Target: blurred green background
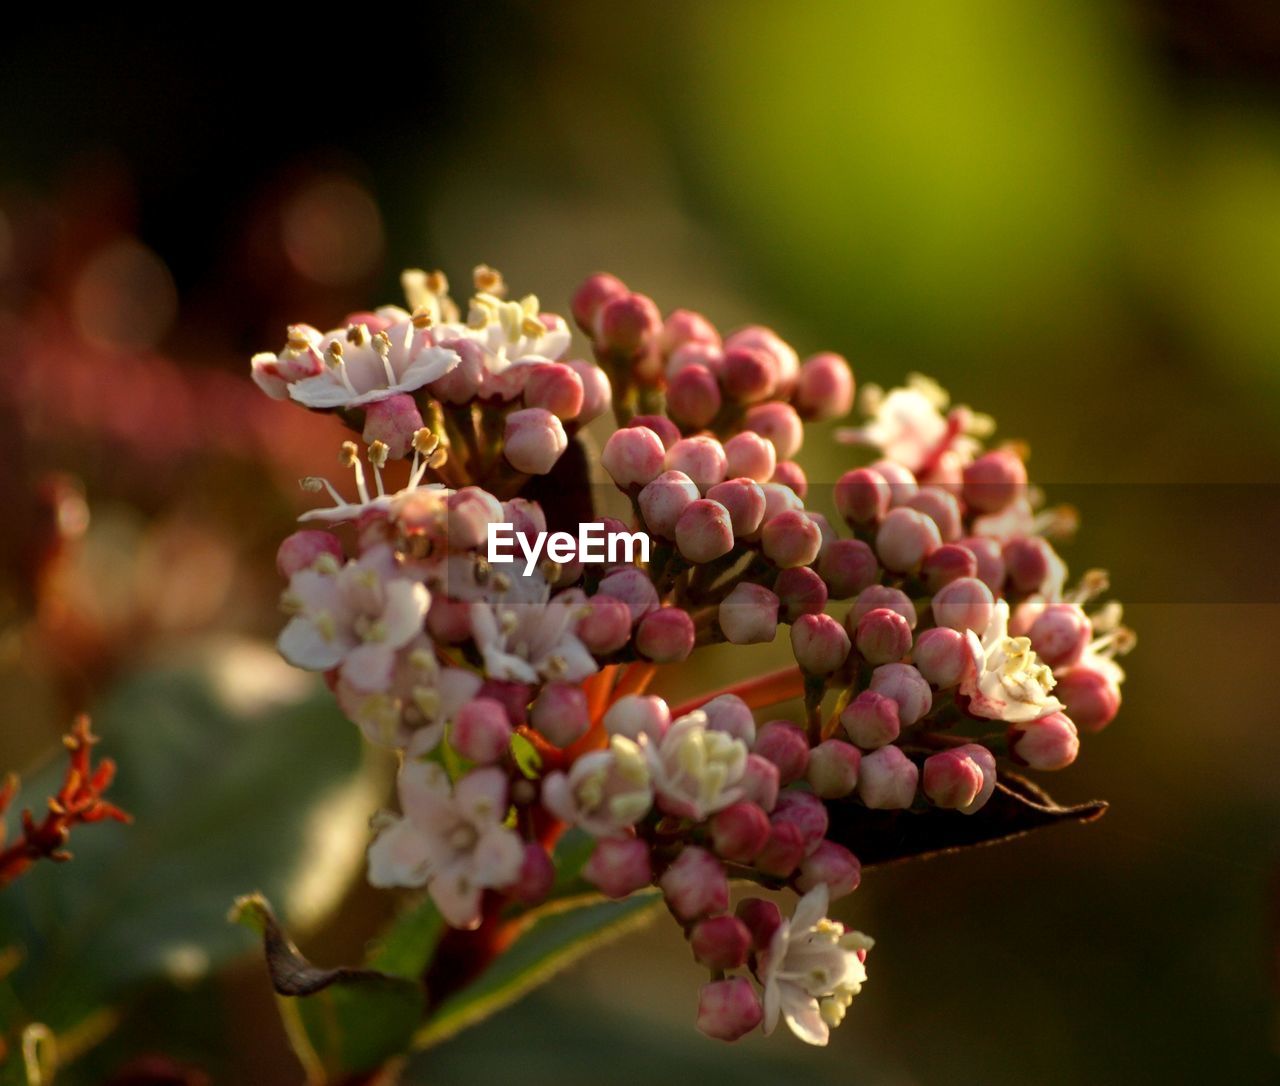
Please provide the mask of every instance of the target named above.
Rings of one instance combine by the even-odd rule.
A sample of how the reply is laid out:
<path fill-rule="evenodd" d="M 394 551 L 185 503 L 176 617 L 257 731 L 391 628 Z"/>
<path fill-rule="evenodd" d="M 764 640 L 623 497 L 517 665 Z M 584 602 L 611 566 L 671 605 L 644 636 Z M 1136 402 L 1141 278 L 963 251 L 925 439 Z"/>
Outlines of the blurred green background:
<path fill-rule="evenodd" d="M 305 500 L 292 481 L 331 464 L 334 430 L 256 394 L 245 363 L 297 319 L 328 327 L 348 311 L 395 298 L 401 266 L 443 267 L 459 282 L 482 260 L 562 312 L 578 278 L 608 268 L 667 307 L 697 307 L 721 325 L 771 323 L 802 352 L 840 350 L 864 383 L 923 371 L 1033 445 L 1033 475 L 1083 513 L 1072 569 L 1106 565 L 1138 635 L 1121 716 L 1053 786 L 1059 800 L 1110 799 L 1106 820 L 962 856 L 872 872 L 838 913 L 877 938 L 868 984 L 829 1051 L 810 1051 L 785 1035 L 722 1048 L 693 1032 L 698 972 L 674 926 L 662 923 L 574 968 L 532 999 L 420 1059 L 410 1083 L 701 1081 L 709 1077 L 886 1084 L 1276 1082 L 1280 903 L 1280 725 L 1275 707 L 1280 371 L 1280 9 L 1261 1 L 795 3 L 441 5 L 395 17 L 359 12 L 278 25 L 226 16 L 139 25 L 103 13 L 60 24 L 13 12 L 0 54 L 0 490 L 7 514 L 0 554 L 0 766 L 31 766 L 80 707 L 93 707 L 141 820 L 135 831 L 96 828 L 118 853 L 41 874 L 67 1004 L 98 989 L 87 973 L 151 954 L 164 981 L 126 967 L 113 981 L 141 1007 L 67 1081 L 101 1081 L 173 1060 L 229 1083 L 297 1082 L 251 942 L 219 927 L 230 893 L 267 884 L 288 900 L 316 960 L 354 958 L 388 905 L 349 883 L 388 767 L 364 762 L 326 705 L 315 707 L 314 789 L 293 743 L 261 739 L 284 678 L 242 643 L 276 631 L 274 547 Z M 61 945 L 68 919 L 177 900 L 172 942 Z M 159 676 L 190 659 L 236 673 L 221 692 L 246 719 L 210 740 L 211 709 Z M 844 452 L 814 433 L 801 458 L 816 484 L 838 477 Z M 133 894 L 74 902 L 67 883 L 115 873 Z M 753 669 L 767 654 L 715 658 L 717 678 Z"/>

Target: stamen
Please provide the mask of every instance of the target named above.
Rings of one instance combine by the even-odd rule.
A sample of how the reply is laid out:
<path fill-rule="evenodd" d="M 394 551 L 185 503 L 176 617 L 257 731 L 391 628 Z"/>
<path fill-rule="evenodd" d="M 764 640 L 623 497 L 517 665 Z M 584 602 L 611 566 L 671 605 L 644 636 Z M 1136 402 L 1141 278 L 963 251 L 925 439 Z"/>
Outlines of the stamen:
<path fill-rule="evenodd" d="M 375 484 L 378 496 L 382 497 L 385 493 L 381 472 L 388 459 L 390 447 L 378 439 L 369 445 L 368 458 L 374 472 Z"/>
<path fill-rule="evenodd" d="M 480 292 L 492 294 L 501 298 L 505 293 L 506 287 L 503 277 L 500 272 L 484 264 L 475 267 L 473 274 L 475 289 Z"/>
<path fill-rule="evenodd" d="M 346 339 L 356 347 L 363 347 L 369 340 L 369 333 L 366 325 L 362 324 L 354 324 L 348 327 Z"/>
<path fill-rule="evenodd" d="M 426 287 L 432 293 L 438 296 L 444 296 L 448 294 L 449 290 L 448 280 L 444 272 L 440 270 L 434 270 L 426 275 Z"/>
<path fill-rule="evenodd" d="M 345 466 L 353 469 L 358 493 L 362 503 L 366 503 L 370 500 L 363 469 L 358 456 L 358 448 L 354 442 L 347 441 L 342 443 L 340 455 L 340 462 Z"/>
<path fill-rule="evenodd" d="M 294 351 L 302 351 L 309 347 L 311 342 L 302 325 L 290 325 L 287 329 L 287 348 Z"/>

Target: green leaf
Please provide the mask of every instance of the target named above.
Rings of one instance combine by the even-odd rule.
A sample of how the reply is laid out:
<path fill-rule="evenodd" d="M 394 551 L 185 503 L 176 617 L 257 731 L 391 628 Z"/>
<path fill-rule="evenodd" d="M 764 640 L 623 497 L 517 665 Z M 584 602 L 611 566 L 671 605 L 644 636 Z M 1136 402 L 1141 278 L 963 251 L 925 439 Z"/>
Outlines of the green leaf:
<path fill-rule="evenodd" d="M 385 930 L 370 950 L 367 961 L 370 967 L 391 975 L 413 979 L 421 978 L 431 961 L 436 948 L 447 929 L 442 916 L 431 900 L 424 896 L 421 900 L 405 909 Z"/>
<path fill-rule="evenodd" d="M 521 772 L 526 778 L 532 780 L 537 778 L 542 765 L 542 759 L 533 744 L 523 735 L 516 734 L 512 736 L 511 745 L 512 756 Z"/>

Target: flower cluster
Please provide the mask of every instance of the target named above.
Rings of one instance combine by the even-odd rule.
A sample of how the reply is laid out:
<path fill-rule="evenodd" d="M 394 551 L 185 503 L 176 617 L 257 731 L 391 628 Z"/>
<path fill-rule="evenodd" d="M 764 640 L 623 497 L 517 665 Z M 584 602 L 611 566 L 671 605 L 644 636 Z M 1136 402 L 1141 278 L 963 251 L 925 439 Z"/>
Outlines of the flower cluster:
<path fill-rule="evenodd" d="M 295 325 L 282 352 L 253 359 L 253 376 L 268 394 L 338 414 L 366 442 L 341 449 L 358 494 L 350 501 L 324 480 L 303 481 L 336 502 L 302 518 L 325 525 L 292 534 L 278 551 L 288 616 L 279 649 L 296 666 L 325 673 L 343 709 L 371 741 L 400 751 L 399 814 L 381 816 L 369 857 L 372 883 L 426 889 L 450 926 L 472 929 L 507 904 L 543 901 L 555 881 L 553 845 L 570 826 L 595 842 L 580 876 L 612 899 L 657 887 L 711 978 L 700 994 L 698 1027 L 727 1040 L 782 1019 L 801 1040 L 823 1045 L 863 983 L 869 939 L 825 917 L 828 903 L 858 887 L 862 866 L 833 829 L 835 809 L 980 812 L 1013 767 L 1058 770 L 1076 759 L 1080 730 L 1099 731 L 1117 714 L 1123 674 L 1115 658 L 1134 644 L 1115 604 L 1093 607 L 1107 579 L 1092 571 L 1073 586 L 1050 540 L 1074 527 L 1069 511 L 1041 508 L 1016 445 L 984 446 L 994 427 L 922 377 L 888 393 L 863 388 L 866 422 L 838 433 L 864 460 L 836 482 L 829 516 L 805 504 L 811 487 L 797 461 L 807 420 L 845 417 L 854 406 L 854 378 L 844 358 L 825 352 L 804 360 L 769 328 L 749 327 L 723 337 L 704 316 L 684 309 L 667 314 L 611 276 L 593 275 L 576 291 L 571 308 L 596 361 L 559 361 L 571 343 L 566 321 L 541 311 L 535 297 L 506 302 L 501 276 L 482 266 L 465 322 L 448 296 L 443 275 L 406 274 L 410 308 L 355 315 L 336 333 Z M 612 406 L 617 422 L 598 459 L 632 513 L 627 525 L 650 539 L 649 558 L 545 560 L 522 575 L 485 558 L 492 525 L 529 539 L 548 530 L 547 513 L 521 493 L 530 475 L 550 473 L 580 427 Z M 646 691 L 655 674 L 707 645 L 770 643 L 786 625 L 795 666 L 676 707 Z M 748 897 L 730 911 L 730 878 L 802 895 L 789 921 L 769 900 Z M 760 711 L 798 701 L 793 717 Z"/>

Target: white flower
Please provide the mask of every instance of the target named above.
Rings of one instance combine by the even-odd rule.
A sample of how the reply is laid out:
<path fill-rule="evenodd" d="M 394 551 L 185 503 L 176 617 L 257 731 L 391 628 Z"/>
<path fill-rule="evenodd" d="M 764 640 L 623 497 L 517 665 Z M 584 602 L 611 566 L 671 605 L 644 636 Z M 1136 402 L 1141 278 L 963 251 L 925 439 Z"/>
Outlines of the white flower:
<path fill-rule="evenodd" d="M 370 446 L 368 455 L 374 478 L 374 491 L 370 492 L 355 442 L 343 441 L 341 462 L 354 471 L 358 500 L 350 503 L 325 478 L 311 476 L 300 481 L 303 488 L 313 492 L 326 491 L 335 503 L 332 507 L 309 510 L 298 517 L 299 522 L 316 521 L 326 523 L 357 521 L 371 513 L 382 513 L 392 517 L 403 512 L 413 521 L 416 529 L 421 531 L 424 525 L 431 525 L 439 532 L 443 531 L 446 502 L 452 491 L 438 483 L 422 484 L 431 457 L 423 450 L 434 450 L 436 440 L 427 429 L 419 430 L 414 442 L 414 452 L 409 477 L 404 487 L 392 493 L 385 493 L 381 471 L 386 462 L 386 445 L 376 441 Z"/>
<path fill-rule="evenodd" d="M 1056 683 L 1051 668 L 1038 659 L 1028 637 L 1008 637 L 1009 607 L 1006 600 L 996 602 L 992 618 L 980 642 L 973 630 L 966 633 L 971 658 L 959 690 L 970 698 L 969 711 L 976 716 L 1013 723 L 1025 723 L 1063 709 L 1062 703 L 1050 693 Z"/>
<path fill-rule="evenodd" d="M 486 675 L 490 678 L 529 683 L 548 681 L 579 682 L 598 671 L 599 665 L 574 631 L 578 615 L 577 596 L 570 599 L 549 598 L 549 588 L 540 573 L 505 582 L 512 591 L 507 598 L 472 602 L 470 612 L 472 636 L 483 657 Z M 456 595 L 451 582 L 450 596 Z"/>
<path fill-rule="evenodd" d="M 706 712 L 699 710 L 682 717 L 673 723 L 658 743 L 644 741 L 655 789 L 661 801 L 661 806 L 670 813 L 700 821 L 742 798 L 741 782 L 747 763 L 748 749 L 742 741 L 726 733 L 708 729 Z"/>
<path fill-rule="evenodd" d="M 508 886 L 518 878 L 525 852 L 519 836 L 504 824 L 508 808 L 506 775 L 496 767 L 475 770 L 450 787 L 448 776 L 438 763 L 409 760 L 402 767 L 398 780 L 403 817 L 387 820 L 369 851 L 369 880 L 376 887 L 427 885 L 429 894 L 447 922 L 455 928 L 475 928 L 480 921 L 483 890 Z"/>
<path fill-rule="evenodd" d="M 828 886 L 821 882 L 800 899 L 790 920 L 781 923 L 759 961 L 759 976 L 764 986 L 764 1032 L 773 1032 L 780 1015 L 798 1038 L 812 1045 L 827 1045 L 831 1028 L 840 1024 L 852 999 L 867 979 L 863 958 L 874 942 L 860 932 L 846 930 L 843 925 L 825 917 L 828 901 Z"/>
<path fill-rule="evenodd" d="M 538 298 L 531 294 L 518 301 L 507 301 L 495 294 L 481 290 L 472 298 L 466 323 L 444 325 L 435 331 L 436 342 L 444 344 L 456 339 L 467 339 L 477 344 L 483 352 L 487 375 L 497 377 L 514 365 L 558 360 L 567 350 L 571 341 L 571 334 L 566 322 L 560 317 L 541 313 Z"/>
<path fill-rule="evenodd" d="M 643 751 L 634 741 L 619 735 L 613 735 L 608 749 L 587 753 L 576 760 L 567 774 L 557 771 L 546 776 L 542 788 L 542 802 L 548 811 L 561 820 L 578 826 L 597 837 L 617 836 L 645 816 L 652 806 L 653 796 L 648 768 Z"/>
<path fill-rule="evenodd" d="M 866 386 L 862 401 L 873 417 L 862 427 L 837 431 L 838 440 L 850 443 L 874 446 L 886 457 L 917 473 L 936 461 L 946 450 L 954 453 L 961 465 L 971 461 L 980 445 L 971 435 L 990 431 L 990 420 L 961 406 L 947 412 L 950 397 L 937 383 L 919 374 L 911 374 L 906 387 L 896 388 L 884 395 L 877 386 Z"/>

